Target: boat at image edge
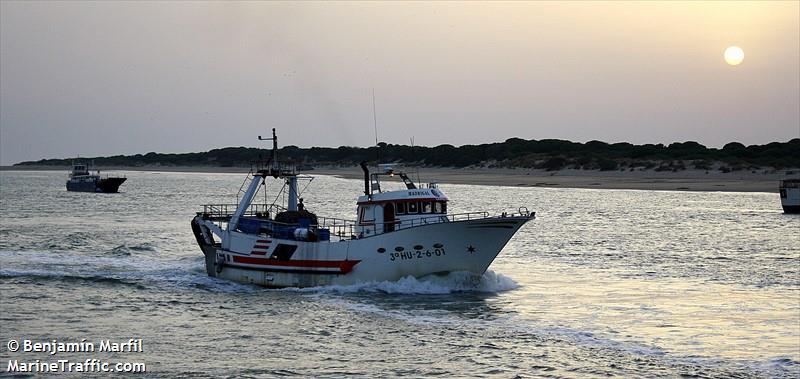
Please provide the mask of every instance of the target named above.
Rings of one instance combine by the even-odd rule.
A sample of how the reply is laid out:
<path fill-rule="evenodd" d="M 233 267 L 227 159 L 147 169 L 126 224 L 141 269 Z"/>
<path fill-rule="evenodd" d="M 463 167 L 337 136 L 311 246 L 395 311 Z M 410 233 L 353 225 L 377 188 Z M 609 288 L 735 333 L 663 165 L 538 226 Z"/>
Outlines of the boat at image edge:
<path fill-rule="evenodd" d="M 797 176 L 794 172 L 790 171 L 786 173 L 787 177 L 780 182 L 779 191 L 781 200 L 781 204 L 785 214 L 800 214 L 800 176 L 794 177 L 792 176 Z"/>
<path fill-rule="evenodd" d="M 318 216 L 307 210 L 302 198 L 298 198 L 298 180 L 311 179 L 307 176 L 299 176 L 292 164 L 279 164 L 277 157 L 277 138 L 273 129 L 273 144 L 272 157 L 264 168 L 253 170 L 248 175 L 249 182 L 237 205 L 204 205 L 191 222 L 193 233 L 204 255 L 207 275 L 223 279 L 270 287 L 305 287 L 396 280 L 409 276 L 416 277 L 462 271 L 482 275 L 513 236 L 524 224 L 535 218 L 535 214 L 520 206 L 516 213 L 502 213 L 492 217 L 486 212 L 451 214 L 447 213 L 448 199 L 434 183 L 419 187 L 405 173 L 395 170 L 393 165 L 381 165 L 382 171 L 370 174 L 365 162 L 360 163 L 364 174 L 364 194 L 357 198 L 357 213 L 355 221 Z M 287 194 L 287 205 L 253 203 L 259 189 L 272 176 Z M 406 189 L 391 191 L 381 191 L 381 180 L 396 176 L 404 182 Z"/>
<path fill-rule="evenodd" d="M 126 181 L 126 177 L 101 177 L 99 171 L 91 172 L 86 164 L 78 163 L 73 163 L 69 178 L 66 183 L 66 188 L 68 191 L 81 192 L 90 192 L 117 193 L 121 185 Z"/>

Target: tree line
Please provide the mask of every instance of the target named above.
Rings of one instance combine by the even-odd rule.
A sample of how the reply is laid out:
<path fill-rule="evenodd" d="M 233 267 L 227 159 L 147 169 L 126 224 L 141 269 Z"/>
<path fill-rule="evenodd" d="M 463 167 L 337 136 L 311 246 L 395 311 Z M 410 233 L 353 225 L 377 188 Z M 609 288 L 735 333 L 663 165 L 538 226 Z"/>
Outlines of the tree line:
<path fill-rule="evenodd" d="M 737 142 L 728 143 L 721 148 L 710 148 L 693 141 L 658 144 L 635 145 L 627 142 L 609 143 L 594 140 L 584 143 L 555 139 L 529 140 L 510 138 L 503 142 L 474 145 L 455 146 L 447 144 L 431 147 L 381 143 L 367 148 L 347 146 L 302 148 L 295 146 L 285 146 L 279 150 L 280 159 L 292 161 L 306 168 L 317 166 L 353 166 L 362 161 L 375 162 L 397 162 L 412 166 L 449 167 L 515 167 L 554 170 L 566 169 L 603 170 L 618 170 L 635 168 L 678 171 L 689 168 L 693 169 L 731 171 L 739 170 L 800 168 L 800 137 L 789 141 L 747 146 Z M 270 150 L 244 147 L 226 147 L 205 152 L 187 153 L 154 153 L 86 158 L 79 158 L 83 161 L 93 161 L 96 166 L 195 166 L 246 167 L 256 162 L 267 160 Z M 51 166 L 69 166 L 74 158 L 20 162 L 14 166 L 38 165 Z"/>

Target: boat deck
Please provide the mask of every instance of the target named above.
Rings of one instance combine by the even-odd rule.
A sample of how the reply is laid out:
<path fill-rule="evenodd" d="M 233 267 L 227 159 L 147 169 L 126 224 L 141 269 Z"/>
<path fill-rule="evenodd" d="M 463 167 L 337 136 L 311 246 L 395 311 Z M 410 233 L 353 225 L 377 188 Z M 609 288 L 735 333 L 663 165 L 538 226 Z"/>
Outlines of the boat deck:
<path fill-rule="evenodd" d="M 243 213 L 239 223 L 239 230 L 247 233 L 262 234 L 278 238 L 290 236 L 295 228 L 311 228 L 319 230 L 324 230 L 323 235 L 328 233 L 341 239 L 359 239 L 421 226 L 449 222 L 455 222 L 493 218 L 520 217 L 535 218 L 535 212 L 529 212 L 527 208 L 522 207 L 515 213 L 504 213 L 491 217 L 488 212 L 469 212 L 453 214 L 442 214 L 389 223 L 379 222 L 366 223 L 359 225 L 357 221 L 330 217 L 316 216 L 316 223 L 305 222 L 291 223 L 276 222 L 273 217 L 278 213 L 286 211 L 286 208 L 273 204 L 253 204 Z M 208 204 L 203 206 L 203 211 L 196 214 L 203 219 L 217 223 L 222 228 L 224 223 L 229 222 L 237 208 L 237 204 Z M 360 235 L 355 232 L 357 227 L 365 228 L 372 232 L 365 235 Z M 391 224 L 391 228 L 384 227 Z"/>

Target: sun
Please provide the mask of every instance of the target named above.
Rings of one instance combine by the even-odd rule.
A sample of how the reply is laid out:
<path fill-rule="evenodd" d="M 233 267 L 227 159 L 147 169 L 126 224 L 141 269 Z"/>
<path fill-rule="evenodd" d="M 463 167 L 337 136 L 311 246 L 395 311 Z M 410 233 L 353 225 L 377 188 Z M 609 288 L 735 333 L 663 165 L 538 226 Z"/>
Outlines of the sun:
<path fill-rule="evenodd" d="M 724 54 L 724 58 L 727 64 L 734 66 L 739 65 L 743 61 L 744 57 L 744 51 L 740 47 L 736 46 L 730 46 L 725 50 Z"/>

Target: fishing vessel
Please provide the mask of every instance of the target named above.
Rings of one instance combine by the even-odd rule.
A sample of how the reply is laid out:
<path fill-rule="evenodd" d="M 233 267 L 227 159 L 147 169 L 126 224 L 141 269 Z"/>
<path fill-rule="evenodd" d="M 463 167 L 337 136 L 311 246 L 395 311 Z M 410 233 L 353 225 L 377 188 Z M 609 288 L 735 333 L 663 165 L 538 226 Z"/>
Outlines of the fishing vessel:
<path fill-rule="evenodd" d="M 85 192 L 91 192 L 114 193 L 118 192 L 120 186 L 126 181 L 126 177 L 101 177 L 99 171 L 92 172 L 89 168 L 87 164 L 73 162 L 69 178 L 66 183 L 66 188 L 68 191 Z"/>
<path fill-rule="evenodd" d="M 196 240 L 205 256 L 206 271 L 209 276 L 270 287 L 303 287 L 397 280 L 407 276 L 415 277 L 464 271 L 480 275 L 486 270 L 508 242 L 523 225 L 535 218 L 535 214 L 522 206 L 513 213 L 504 212 L 491 217 L 487 212 L 448 214 L 448 199 L 435 183 L 420 186 L 393 165 L 380 165 L 377 172 L 371 174 L 366 162 L 360 163 L 364 176 L 364 193 L 356 200 L 356 220 L 349 220 L 319 216 L 309 211 L 298 194 L 298 181 L 307 178 L 297 174 L 293 165 L 277 162 L 278 143 L 274 128 L 272 138 L 258 138 L 273 141 L 271 158 L 264 167 L 252 169 L 240 192 L 239 204 L 205 205 L 190 222 Z M 286 191 L 286 203 L 257 203 L 253 201 L 261 187 L 264 191 L 269 178 Z M 406 188 L 382 191 L 382 185 L 397 177 Z"/>
<path fill-rule="evenodd" d="M 781 201 L 781 203 L 784 213 L 796 214 L 800 214 L 800 177 L 790 177 L 795 173 L 791 172 L 787 172 L 787 178 L 780 182 L 779 190 Z"/>

